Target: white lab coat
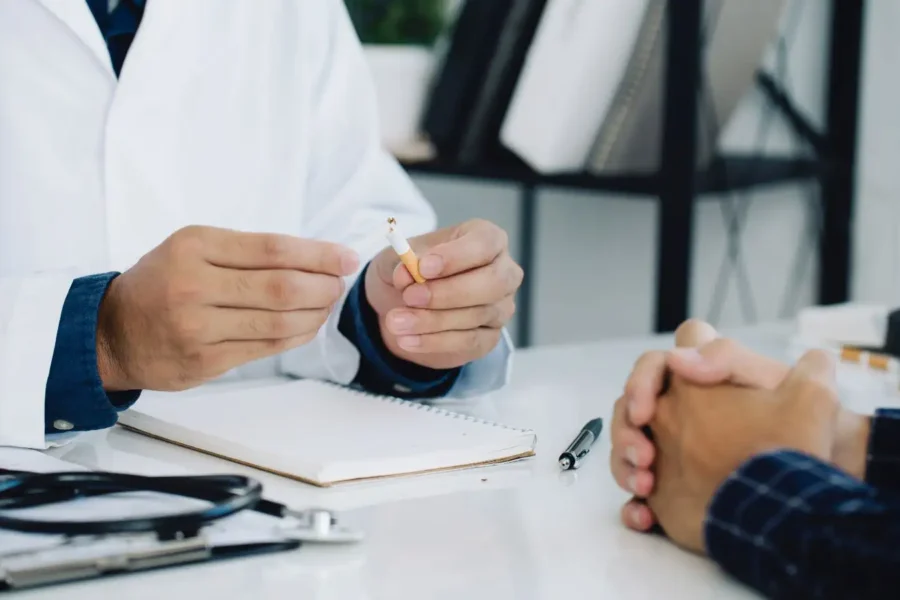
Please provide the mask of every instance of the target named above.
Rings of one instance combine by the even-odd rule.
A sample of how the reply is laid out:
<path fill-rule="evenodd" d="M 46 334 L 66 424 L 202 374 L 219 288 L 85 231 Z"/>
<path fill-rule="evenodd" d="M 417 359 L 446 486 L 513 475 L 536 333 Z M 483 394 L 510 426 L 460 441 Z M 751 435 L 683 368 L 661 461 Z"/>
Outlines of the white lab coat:
<path fill-rule="evenodd" d="M 276 232 L 340 242 L 356 249 L 365 262 L 384 247 L 383 222 L 394 214 L 410 236 L 434 228 L 434 213 L 399 166 L 380 148 L 373 89 L 361 49 L 341 0 L 149 0 L 141 26 L 118 81 L 113 71 L 106 46 L 84 0 L 5 0 L 0 3 L 0 445 L 44 448 L 44 392 L 62 305 L 73 277 L 127 268 L 177 229 L 193 223 L 251 231 Z M 236 376 L 266 375 L 279 372 L 346 383 L 355 375 L 360 356 L 337 330 L 339 307 L 314 342 L 274 359 L 239 369 Z M 507 337 L 491 355 L 466 367 L 452 394 L 467 395 L 500 387 L 508 377 L 510 346 Z"/>

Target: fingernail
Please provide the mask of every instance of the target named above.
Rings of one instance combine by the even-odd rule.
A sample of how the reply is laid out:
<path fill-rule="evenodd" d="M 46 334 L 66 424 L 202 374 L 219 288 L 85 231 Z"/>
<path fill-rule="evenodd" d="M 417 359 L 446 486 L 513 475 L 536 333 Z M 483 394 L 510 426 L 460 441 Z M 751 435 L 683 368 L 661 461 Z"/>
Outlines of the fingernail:
<path fill-rule="evenodd" d="M 696 348 L 676 348 L 671 350 L 672 355 L 679 357 L 681 360 L 692 363 L 698 363 L 703 362 L 703 358 Z"/>
<path fill-rule="evenodd" d="M 430 301 L 431 294 L 428 288 L 424 285 L 413 285 L 404 292 L 404 298 L 409 306 L 418 307 L 427 307 Z"/>
<path fill-rule="evenodd" d="M 355 273 L 358 268 L 360 263 L 358 255 L 354 252 L 346 252 L 341 256 L 340 263 L 343 274 L 348 275 Z"/>
<path fill-rule="evenodd" d="M 626 457 L 629 463 L 634 466 L 637 466 L 637 462 L 638 460 L 636 448 L 634 446 L 630 446 L 626 448 Z"/>
<path fill-rule="evenodd" d="M 637 528 L 643 528 L 643 521 L 641 517 L 641 511 L 640 507 L 636 506 L 632 506 L 629 511 L 629 517 L 633 526 Z"/>
<path fill-rule="evenodd" d="M 637 494 L 636 485 L 637 480 L 635 474 L 633 474 L 628 477 L 627 482 L 628 489 L 633 493 Z"/>
<path fill-rule="evenodd" d="M 399 334 L 411 331 L 413 329 L 415 322 L 415 318 L 412 314 L 405 312 L 401 312 L 395 314 L 390 317 L 390 328 L 393 333 Z"/>
<path fill-rule="evenodd" d="M 441 273 L 443 269 L 443 260 L 440 256 L 434 255 L 427 255 L 419 261 L 419 270 L 422 276 L 426 278 L 431 278 L 438 277 Z"/>
<path fill-rule="evenodd" d="M 397 338 L 398 345 L 402 348 L 408 350 L 415 350 L 421 346 L 421 340 L 420 336 L 405 336 Z"/>
<path fill-rule="evenodd" d="M 633 398 L 628 401 L 627 407 L 628 415 L 629 419 L 633 422 L 637 422 L 637 403 Z"/>

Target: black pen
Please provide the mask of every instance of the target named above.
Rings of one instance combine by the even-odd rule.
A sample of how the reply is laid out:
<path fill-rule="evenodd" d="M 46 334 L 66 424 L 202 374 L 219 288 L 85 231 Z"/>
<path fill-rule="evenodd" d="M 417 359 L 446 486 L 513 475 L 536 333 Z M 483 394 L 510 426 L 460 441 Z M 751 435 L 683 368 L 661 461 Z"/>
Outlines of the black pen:
<path fill-rule="evenodd" d="M 559 461 L 560 467 L 564 470 L 577 469 L 582 461 L 590 452 L 592 445 L 599 439 L 603 424 L 602 418 L 597 418 L 587 422 L 574 440 L 560 456 Z"/>

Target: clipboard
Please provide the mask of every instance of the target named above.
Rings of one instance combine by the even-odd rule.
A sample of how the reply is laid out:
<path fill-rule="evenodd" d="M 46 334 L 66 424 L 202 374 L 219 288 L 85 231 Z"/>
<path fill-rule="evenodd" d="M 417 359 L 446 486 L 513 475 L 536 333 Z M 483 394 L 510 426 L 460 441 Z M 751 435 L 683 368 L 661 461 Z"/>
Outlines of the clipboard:
<path fill-rule="evenodd" d="M 209 525 L 192 537 L 160 540 L 154 533 L 120 534 L 100 537 L 94 536 L 71 537 L 29 534 L 0 530 L 0 593 L 52 586 L 75 582 L 293 550 L 299 548 L 303 542 L 279 531 L 274 517 L 245 511 Z M 90 498 L 46 507 L 18 509 L 24 512 L 38 511 L 47 517 L 89 519 L 96 515 L 111 517 L 182 510 L 197 501 L 158 494 L 123 494 L 114 496 Z M 34 450 L 0 448 L 0 468 L 44 472 L 79 470 L 78 466 Z"/>
<path fill-rule="evenodd" d="M 0 593 L 23 590 L 88 580 L 244 557 L 295 550 L 301 546 L 301 541 L 289 539 L 213 545 L 204 534 L 191 538 L 162 541 L 151 535 L 120 535 L 102 539 L 72 540 L 57 546 L 4 556 L 0 555 Z"/>

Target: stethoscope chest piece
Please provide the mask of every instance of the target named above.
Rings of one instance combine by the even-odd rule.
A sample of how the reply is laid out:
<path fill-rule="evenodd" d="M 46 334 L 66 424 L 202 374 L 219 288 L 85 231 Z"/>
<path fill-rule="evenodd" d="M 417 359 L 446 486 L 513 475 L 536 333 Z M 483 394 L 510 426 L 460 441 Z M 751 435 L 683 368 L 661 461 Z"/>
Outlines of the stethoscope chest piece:
<path fill-rule="evenodd" d="M 292 512 L 287 516 L 292 520 L 284 524 L 282 532 L 289 537 L 303 542 L 320 543 L 330 543 L 339 544 L 360 542 L 364 538 L 362 531 L 339 524 L 331 511 L 323 509 L 309 509 L 304 511 Z"/>

